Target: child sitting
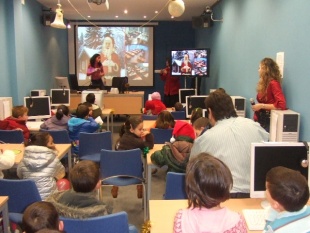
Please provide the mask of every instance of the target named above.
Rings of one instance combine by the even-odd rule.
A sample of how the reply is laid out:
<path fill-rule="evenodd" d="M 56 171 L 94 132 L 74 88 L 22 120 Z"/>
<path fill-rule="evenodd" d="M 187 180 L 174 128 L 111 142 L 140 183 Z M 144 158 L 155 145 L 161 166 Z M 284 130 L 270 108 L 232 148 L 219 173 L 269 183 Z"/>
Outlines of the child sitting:
<path fill-rule="evenodd" d="M 151 159 L 154 164 L 160 167 L 167 165 L 168 167 L 168 171 L 183 173 L 185 173 L 186 167 L 188 162 L 191 149 L 193 145 L 193 142 L 195 138 L 195 133 L 192 127 L 189 123 L 182 121 L 177 121 L 174 128 L 173 133 L 173 137 L 170 143 L 166 143 L 161 150 L 155 152 L 151 155 Z"/>
<path fill-rule="evenodd" d="M 174 128 L 175 124 L 175 122 L 174 118 L 170 112 L 165 110 L 159 113 L 155 123 L 154 129 L 155 128 L 163 129 Z"/>
<path fill-rule="evenodd" d="M 56 151 L 52 136 L 46 132 L 40 132 L 31 136 L 31 140 L 24 150 L 24 156 L 22 160 L 18 165 L 17 170 L 17 176 L 22 179 L 31 179 L 35 181 L 36 185 L 43 201 L 45 199 L 57 189 L 56 184 L 56 180 L 63 178 L 65 175 L 65 169 L 57 157 L 57 151 Z"/>
<path fill-rule="evenodd" d="M 69 109 L 67 106 L 63 105 L 59 105 L 57 108 L 56 113 L 55 115 L 48 119 L 43 123 L 40 126 L 41 129 L 50 130 L 67 130 L 68 128 L 68 120 L 70 119 L 69 114 Z"/>
<path fill-rule="evenodd" d="M 92 161 L 86 160 L 82 160 L 74 166 L 71 170 L 69 175 L 70 179 L 71 185 L 73 189 L 62 192 L 55 193 L 46 200 L 53 203 L 57 210 L 60 215 L 65 217 L 72 218 L 81 219 L 100 216 L 106 215 L 112 213 L 112 207 L 97 199 L 97 190 L 101 187 L 100 174 L 98 164 Z"/>
<path fill-rule="evenodd" d="M 158 115 L 161 111 L 166 110 L 166 107 L 161 100 L 161 96 L 159 92 L 155 92 L 151 94 L 151 100 L 146 101 L 144 110 L 144 114 L 153 115 Z"/>
<path fill-rule="evenodd" d="M 90 93 L 88 94 L 87 94 L 86 98 L 86 102 L 92 104 L 92 116 L 95 120 L 99 115 L 103 120 L 102 114 L 102 111 L 100 107 L 96 104 L 95 105 L 95 100 L 96 98 L 94 93 Z"/>
<path fill-rule="evenodd" d="M 73 148 L 73 153 L 78 154 L 79 148 L 79 135 L 81 132 L 92 133 L 97 131 L 100 127 L 100 125 L 91 117 L 89 115 L 90 110 L 89 107 L 83 104 L 80 104 L 77 109 L 76 113 L 76 117 L 72 117 L 68 122 L 69 135 L 71 142 L 72 140 Z"/>
<path fill-rule="evenodd" d="M 42 202 L 37 202 L 33 203 L 26 208 L 23 215 L 22 224 L 24 232 L 25 233 L 35 233 L 39 231 L 40 230 L 46 229 L 53 230 L 58 230 L 62 231 L 64 227 L 64 226 L 63 222 L 59 220 L 59 216 L 58 213 L 52 203 L 41 201 Z"/>
<path fill-rule="evenodd" d="M 182 104 L 183 103 L 177 102 L 176 102 L 174 106 L 174 111 L 185 111 L 185 109 Z"/>
<path fill-rule="evenodd" d="M 287 168 L 279 166 L 280 167 L 275 167 L 268 171 L 266 175 L 266 197 L 270 205 L 267 212 L 266 223 L 264 233 L 275 232 L 310 232 L 310 208 L 307 204 L 309 197 L 309 188 L 307 180 L 300 172 Z"/>
<path fill-rule="evenodd" d="M 26 125 L 26 121 L 28 120 L 28 108 L 24 106 L 16 106 L 12 108 L 12 116 L 5 118 L 7 119 L 1 120 L 0 121 L 0 129 L 3 130 L 22 130 L 23 132 L 24 139 L 25 143 L 27 143 L 29 139 L 30 135 L 30 132 Z"/>
<path fill-rule="evenodd" d="M 211 128 L 211 126 L 208 119 L 209 118 L 201 117 L 199 118 L 194 122 L 193 127 L 195 131 L 196 135 L 196 138 L 200 136 L 209 129 Z"/>
<path fill-rule="evenodd" d="M 185 179 L 186 183 L 185 187 L 188 198 L 188 208 L 180 210 L 176 214 L 174 222 L 174 233 L 201 232 L 232 232 L 247 233 L 247 228 L 244 218 L 240 214 L 220 206 L 221 203 L 229 199 L 233 181 L 231 173 L 228 167 L 220 160 L 206 153 L 202 153 L 190 160 L 187 166 Z"/>
<path fill-rule="evenodd" d="M 202 108 L 196 108 L 192 110 L 190 120 L 191 124 L 193 125 L 196 120 L 201 117 L 203 117 L 203 113 Z"/>
<path fill-rule="evenodd" d="M 123 126 L 122 125 L 120 136 L 121 136 L 118 143 L 116 143 L 116 150 L 127 150 L 139 148 L 139 149 L 143 150 L 147 147 L 150 149 L 152 149 L 154 145 L 154 136 L 149 131 L 145 131 L 143 128 L 143 121 L 141 117 L 136 116 L 132 116 L 127 119 L 127 120 Z M 118 194 L 118 187 L 114 185 L 111 191 L 113 197 L 116 198 Z M 142 185 L 137 185 L 137 194 L 138 198 L 142 198 Z"/>

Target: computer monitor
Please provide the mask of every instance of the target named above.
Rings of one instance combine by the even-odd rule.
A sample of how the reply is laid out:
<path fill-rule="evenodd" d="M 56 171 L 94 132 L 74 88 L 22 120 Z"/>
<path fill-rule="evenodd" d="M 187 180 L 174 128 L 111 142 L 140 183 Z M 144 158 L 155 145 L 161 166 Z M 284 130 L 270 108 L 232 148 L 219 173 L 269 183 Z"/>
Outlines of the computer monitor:
<path fill-rule="evenodd" d="M 51 89 L 50 92 L 51 102 L 51 106 L 56 106 L 63 105 L 70 106 L 70 89 Z"/>
<path fill-rule="evenodd" d="M 307 148 L 304 143 L 300 142 L 265 142 L 263 143 L 251 143 L 251 157 L 250 192 L 250 198 L 265 198 L 265 185 L 266 175 L 268 171 L 272 168 L 277 166 L 281 166 L 300 171 L 302 175 L 304 175 L 309 182 L 309 166 L 303 167 L 301 163 L 307 161 L 307 155 L 308 153 Z"/>
<path fill-rule="evenodd" d="M 112 82 L 112 88 L 118 88 L 120 94 L 123 94 L 125 90 L 125 84 L 128 83 L 128 77 L 113 77 Z"/>
<path fill-rule="evenodd" d="M 197 90 L 195 89 L 179 89 L 179 102 L 183 104 L 184 106 L 186 103 L 186 96 L 190 96 L 197 95 Z"/>
<path fill-rule="evenodd" d="M 68 82 L 68 77 L 55 77 L 56 88 L 61 89 L 70 89 L 69 80 Z"/>
<path fill-rule="evenodd" d="M 207 96 L 208 95 L 201 95 L 197 96 L 186 96 L 186 117 L 189 118 L 191 117 L 191 113 L 193 109 L 198 108 L 206 109 L 204 101 Z"/>
<path fill-rule="evenodd" d="M 24 97 L 24 107 L 25 105 L 28 109 L 28 119 L 31 120 L 35 120 L 39 121 L 43 119 L 50 118 L 51 116 L 51 112 L 50 97 L 48 96 L 38 96 L 36 97 Z"/>

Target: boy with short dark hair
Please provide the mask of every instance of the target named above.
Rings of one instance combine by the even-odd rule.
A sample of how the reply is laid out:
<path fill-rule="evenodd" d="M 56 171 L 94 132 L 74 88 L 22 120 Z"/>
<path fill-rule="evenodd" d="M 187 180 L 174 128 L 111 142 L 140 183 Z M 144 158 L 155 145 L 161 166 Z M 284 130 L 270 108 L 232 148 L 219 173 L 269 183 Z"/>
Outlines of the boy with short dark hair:
<path fill-rule="evenodd" d="M 78 163 L 74 166 L 70 172 L 70 180 L 72 189 L 63 192 L 55 193 L 47 199 L 49 201 L 53 203 L 57 210 L 60 215 L 65 217 L 81 219 L 100 216 L 112 213 L 112 208 L 103 202 L 98 200 L 96 191 L 101 187 L 99 167 L 95 162 L 87 160 L 83 160 Z"/>
<path fill-rule="evenodd" d="M 273 233 L 292 232 L 310 232 L 310 207 L 306 205 L 309 199 L 309 187 L 306 179 L 300 172 L 284 167 L 279 166 L 271 169 L 266 175 L 266 197 L 270 204 L 267 215 L 264 233 L 275 232 Z"/>
<path fill-rule="evenodd" d="M 12 109 L 12 115 L 3 120 L 0 121 L 0 129 L 3 130 L 22 130 L 25 142 L 28 142 L 30 136 L 30 132 L 26 125 L 26 123 L 28 119 L 28 108 L 24 106 L 14 106 Z"/>
<path fill-rule="evenodd" d="M 73 146 L 73 152 L 78 155 L 79 149 L 79 136 L 80 132 L 91 133 L 95 132 L 99 129 L 100 125 L 91 117 L 89 115 L 90 110 L 89 107 L 84 104 L 80 104 L 77 109 L 76 113 L 76 117 L 72 117 L 68 122 L 69 137 L 72 142 Z"/>
<path fill-rule="evenodd" d="M 24 212 L 22 221 L 22 225 L 24 232 L 25 233 L 34 233 L 42 229 L 58 230 L 62 231 L 64 227 L 63 222 L 59 220 L 59 216 L 55 208 L 52 203 L 47 202 L 43 201 L 39 201 L 41 202 L 36 202 L 28 206 Z"/>

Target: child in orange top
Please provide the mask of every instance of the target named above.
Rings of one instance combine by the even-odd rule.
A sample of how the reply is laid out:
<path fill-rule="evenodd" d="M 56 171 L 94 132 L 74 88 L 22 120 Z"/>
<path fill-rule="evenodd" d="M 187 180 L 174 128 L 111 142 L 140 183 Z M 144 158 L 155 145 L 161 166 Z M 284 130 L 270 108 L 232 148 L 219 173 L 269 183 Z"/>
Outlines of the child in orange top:
<path fill-rule="evenodd" d="M 25 142 L 28 142 L 30 136 L 30 132 L 26 125 L 26 121 L 28 120 L 28 108 L 24 106 L 14 106 L 12 110 L 12 116 L 8 117 L 0 122 L 0 129 L 5 130 L 22 130 Z"/>

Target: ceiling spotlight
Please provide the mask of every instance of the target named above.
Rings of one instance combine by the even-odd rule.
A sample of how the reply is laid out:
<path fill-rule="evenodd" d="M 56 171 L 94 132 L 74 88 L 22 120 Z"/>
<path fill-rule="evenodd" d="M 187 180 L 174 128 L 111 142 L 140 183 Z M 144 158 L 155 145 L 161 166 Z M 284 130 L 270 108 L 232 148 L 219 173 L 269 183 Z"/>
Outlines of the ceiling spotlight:
<path fill-rule="evenodd" d="M 56 9 L 56 14 L 55 19 L 53 23 L 51 23 L 51 27 L 62 29 L 66 29 L 67 28 L 63 21 L 63 15 L 61 7 L 60 0 L 58 0 L 58 5 L 57 3 L 58 9 Z"/>
<path fill-rule="evenodd" d="M 171 15 L 175 17 L 179 17 L 180 16 L 184 13 L 185 9 L 185 6 L 183 0 L 171 0 L 168 6 L 168 10 L 170 14 Z"/>

